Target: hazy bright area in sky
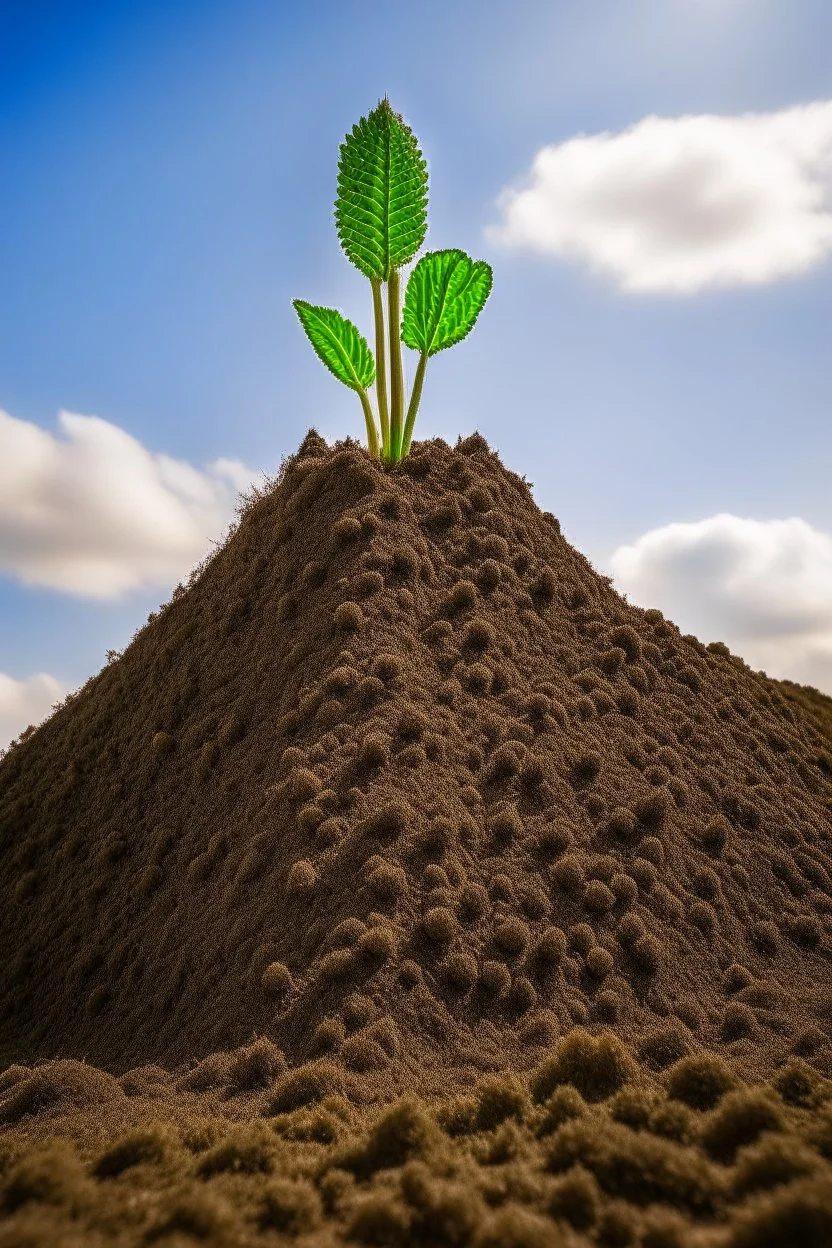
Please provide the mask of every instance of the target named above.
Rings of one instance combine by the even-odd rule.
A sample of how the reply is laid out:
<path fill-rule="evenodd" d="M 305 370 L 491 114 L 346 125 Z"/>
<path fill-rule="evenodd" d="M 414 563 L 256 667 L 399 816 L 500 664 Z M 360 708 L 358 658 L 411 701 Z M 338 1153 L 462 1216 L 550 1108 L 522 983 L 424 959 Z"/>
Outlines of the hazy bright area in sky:
<path fill-rule="evenodd" d="M 422 251 L 456 246 L 493 266 L 493 291 L 471 335 L 429 362 L 414 437 L 448 441 L 479 430 L 509 469 L 527 477 L 538 505 L 559 517 L 564 535 L 635 605 L 655 607 L 705 643 L 721 639 L 755 669 L 832 692 L 832 7 L 827 0 L 515 0 L 424 0 L 417 9 L 380 0 L 59 2 L 5 0 L 0 9 L 0 588 L 0 749 L 103 667 L 226 535 L 240 493 L 272 476 L 313 425 L 328 441 L 366 435 L 359 400 L 317 361 L 290 302 L 295 297 L 337 309 L 373 341 L 371 287 L 342 253 L 333 222 L 339 144 L 385 93 L 416 135 L 429 170 L 428 232 Z M 403 348 L 407 399 L 418 355 Z"/>

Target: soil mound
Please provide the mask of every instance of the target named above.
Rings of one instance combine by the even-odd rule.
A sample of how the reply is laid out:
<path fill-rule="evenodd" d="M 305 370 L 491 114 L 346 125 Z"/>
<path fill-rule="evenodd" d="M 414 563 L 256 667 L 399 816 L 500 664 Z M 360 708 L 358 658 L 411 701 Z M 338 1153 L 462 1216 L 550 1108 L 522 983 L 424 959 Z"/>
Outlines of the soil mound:
<path fill-rule="evenodd" d="M 246 500 L 225 542 L 101 671 L 0 760 L 0 1248 L 163 1243 L 437 1245 L 477 1248 L 775 1248 L 826 1248 L 832 1240 L 832 997 L 832 698 L 752 671 L 723 645 L 685 636 L 659 612 L 632 607 L 562 536 L 558 522 L 476 434 L 457 443 L 419 442 L 401 464 L 382 466 L 351 440 L 328 447 L 313 429 L 272 482 Z"/>
<path fill-rule="evenodd" d="M 380 1095 L 447 1092 L 490 1070 L 529 1070 L 564 1031 L 596 1023 L 657 1072 L 704 1048 L 724 1054 L 741 1076 L 763 1078 L 796 1053 L 822 1072 L 832 1072 L 832 742 L 824 735 L 823 694 L 812 701 L 751 670 L 719 642 L 706 646 L 654 611 L 631 606 L 563 537 L 558 523 L 480 437 L 418 443 L 402 463 L 382 466 L 350 439 L 329 448 L 313 429 L 273 483 L 247 500 L 226 541 L 137 633 L 129 647 L 0 760 L 0 983 L 0 1065 L 82 1057 L 113 1076 L 153 1063 L 181 1074 L 210 1058 L 203 1085 L 226 1078 L 231 1055 L 259 1035 L 266 1046 L 249 1058 L 251 1081 L 291 1080 L 296 1066 L 318 1060 L 344 1076 L 368 1076 Z"/>

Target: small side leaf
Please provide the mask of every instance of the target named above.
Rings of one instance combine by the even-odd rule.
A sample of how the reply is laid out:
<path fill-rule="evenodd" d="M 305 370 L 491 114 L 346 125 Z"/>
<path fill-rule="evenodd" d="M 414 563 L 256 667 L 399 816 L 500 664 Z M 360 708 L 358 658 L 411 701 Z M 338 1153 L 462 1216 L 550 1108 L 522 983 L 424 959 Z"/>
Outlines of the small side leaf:
<path fill-rule="evenodd" d="M 490 265 L 483 260 L 474 261 L 458 248 L 426 253 L 416 264 L 409 277 L 404 302 L 401 338 L 406 345 L 430 356 L 461 341 L 472 329 L 492 287 L 493 275 Z"/>
<path fill-rule="evenodd" d="M 317 355 L 330 371 L 348 387 L 360 393 L 375 381 L 375 365 L 372 353 L 366 341 L 352 322 L 346 319 L 336 310 L 310 304 L 296 298 L 292 302 L 304 329 Z"/>

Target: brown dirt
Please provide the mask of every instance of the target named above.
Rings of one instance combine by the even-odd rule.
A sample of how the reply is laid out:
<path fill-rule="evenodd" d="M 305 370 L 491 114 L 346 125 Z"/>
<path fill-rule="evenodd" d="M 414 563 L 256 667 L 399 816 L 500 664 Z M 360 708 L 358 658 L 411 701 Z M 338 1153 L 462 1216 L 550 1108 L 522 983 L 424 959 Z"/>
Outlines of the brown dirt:
<path fill-rule="evenodd" d="M 246 499 L 226 540 L 102 671 L 0 758 L 0 949 L 0 1146 L 0 1246 L 29 1243 L 272 1242 L 295 1232 L 316 1243 L 598 1244 L 775 1246 L 832 1244 L 832 1134 L 832 698 L 752 671 L 720 643 L 705 646 L 654 611 L 629 605 L 562 536 L 559 525 L 480 437 L 417 443 L 401 464 L 381 466 L 351 439 L 329 448 L 313 429 L 273 482 Z M 144 1195 L 122 1207 L 91 1166 L 126 1131 Z M 283 1183 L 264 1222 L 235 1216 L 243 1172 L 249 1193 Z M 232 1147 L 257 1155 L 199 1171 L 203 1151 Z M 377 1133 L 419 1137 L 378 1161 Z M 151 1167 L 186 1186 L 161 1198 Z M 158 1118 L 163 1143 L 129 1141 Z M 195 1120 L 214 1142 L 187 1143 Z M 567 1091 L 581 1102 L 574 1114 L 557 1107 Z M 304 1127 L 315 1106 L 330 1126 Z M 67 1156 L 48 1153 L 64 1135 Z"/>

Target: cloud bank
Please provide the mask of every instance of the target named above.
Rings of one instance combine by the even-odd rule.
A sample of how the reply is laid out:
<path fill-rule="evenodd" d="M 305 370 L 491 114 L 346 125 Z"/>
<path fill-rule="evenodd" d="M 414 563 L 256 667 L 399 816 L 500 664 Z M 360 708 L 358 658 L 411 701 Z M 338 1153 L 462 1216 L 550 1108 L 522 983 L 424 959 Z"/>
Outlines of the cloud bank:
<path fill-rule="evenodd" d="M 747 113 L 737 116 L 687 115 L 676 118 L 647 117 L 622 132 L 584 135 L 541 149 L 535 157 L 528 187 L 503 189 L 496 199 L 504 220 L 484 230 L 489 244 L 587 263 L 595 272 L 610 276 L 625 293 L 692 295 L 707 288 L 760 285 L 807 272 L 832 254 L 832 99 L 765 113 Z"/>
<path fill-rule="evenodd" d="M 614 588 L 640 607 L 657 607 L 683 630 L 705 642 L 723 641 L 755 670 L 763 670 L 771 677 L 809 684 L 832 697 L 832 535 L 815 530 L 801 518 L 759 521 L 723 513 L 695 523 L 674 523 L 645 533 L 632 544 L 619 546 L 606 562 L 605 572 L 613 577 Z"/>
<path fill-rule="evenodd" d="M 134 591 L 156 587 L 169 592 L 209 553 L 210 542 L 219 538 L 233 519 L 236 499 L 259 475 L 237 460 L 218 458 L 203 472 L 182 461 L 148 451 L 136 438 L 103 419 L 60 411 L 57 422 L 68 439 L 63 442 L 35 424 L 15 418 L 0 409 L 0 572 L 26 586 L 47 588 L 85 599 L 114 602 Z M 20 681 L 0 672 L 0 751 L 30 724 L 40 724 L 70 689 L 48 673 L 41 672 Z"/>
<path fill-rule="evenodd" d="M 69 690 L 52 676 L 42 671 L 24 680 L 16 680 L 0 672 L 0 752 L 30 724 L 38 725 L 52 714 L 52 707 L 66 696 Z"/>
<path fill-rule="evenodd" d="M 233 520 L 236 495 L 253 482 L 258 474 L 237 460 L 217 459 L 203 473 L 185 462 L 149 451 L 127 432 L 101 418 L 60 411 L 57 422 L 69 440 L 61 442 L 48 431 L 0 410 L 0 575 L 10 576 L 27 586 L 49 588 L 89 599 L 114 601 L 135 590 L 176 585 L 206 555 L 209 543 Z"/>

